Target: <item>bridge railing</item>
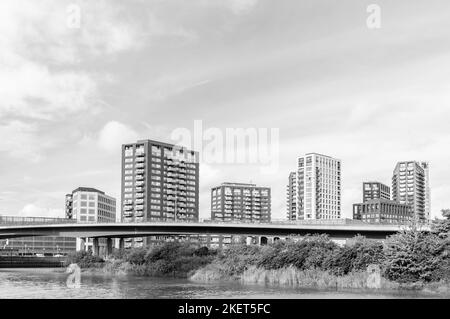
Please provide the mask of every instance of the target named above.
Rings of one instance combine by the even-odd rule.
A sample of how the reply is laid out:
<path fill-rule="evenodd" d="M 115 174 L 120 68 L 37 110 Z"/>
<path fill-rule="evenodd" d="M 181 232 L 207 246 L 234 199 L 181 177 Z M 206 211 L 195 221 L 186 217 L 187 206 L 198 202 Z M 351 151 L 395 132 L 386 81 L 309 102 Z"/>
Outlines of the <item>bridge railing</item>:
<path fill-rule="evenodd" d="M 31 225 L 54 224 L 63 224 L 76 223 L 76 220 L 64 218 L 39 217 L 32 217 L 10 216 L 0 216 L 0 225 Z"/>

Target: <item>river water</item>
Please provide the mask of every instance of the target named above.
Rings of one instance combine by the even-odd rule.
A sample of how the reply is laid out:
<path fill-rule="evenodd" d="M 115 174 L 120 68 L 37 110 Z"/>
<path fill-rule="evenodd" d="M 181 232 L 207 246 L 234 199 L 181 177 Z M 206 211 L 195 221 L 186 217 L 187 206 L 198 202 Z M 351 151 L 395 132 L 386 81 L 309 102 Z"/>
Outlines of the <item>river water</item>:
<path fill-rule="evenodd" d="M 434 294 L 411 292 L 385 291 L 372 292 L 368 291 L 337 291 L 310 289 L 297 289 L 286 287 L 268 287 L 260 285 L 245 285 L 235 282 L 198 283 L 183 279 L 136 277 L 131 275 L 114 276 L 100 274 L 82 273 L 80 288 L 68 288 L 66 284 L 67 275 L 60 269 L 34 268 L 36 269 L 0 269 L 0 298 L 64 298 L 68 299 L 101 298 L 223 298 L 253 298 L 257 299 L 270 298 L 286 298 L 290 299 L 299 298 L 427 298 L 449 298 L 450 296 L 441 296 Z"/>

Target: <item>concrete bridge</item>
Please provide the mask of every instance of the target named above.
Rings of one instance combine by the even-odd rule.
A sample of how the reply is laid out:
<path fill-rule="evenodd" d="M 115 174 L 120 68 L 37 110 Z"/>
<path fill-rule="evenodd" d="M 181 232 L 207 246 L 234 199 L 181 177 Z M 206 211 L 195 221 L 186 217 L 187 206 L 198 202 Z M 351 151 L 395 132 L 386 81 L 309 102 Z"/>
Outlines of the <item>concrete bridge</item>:
<path fill-rule="evenodd" d="M 348 239 L 358 235 L 371 239 L 383 239 L 405 228 L 405 226 L 388 224 L 369 224 L 351 220 L 334 220 L 286 222 L 259 223 L 215 222 L 155 222 L 133 223 L 66 223 L 17 225 L 13 224 L 0 225 L 0 239 L 33 236 L 57 236 L 81 238 L 93 238 L 94 253 L 98 253 L 98 238 L 107 238 L 107 251 L 112 250 L 112 238 L 121 238 L 121 245 L 124 238 L 152 236 L 157 235 L 196 235 L 200 234 L 213 235 L 273 236 L 284 237 L 293 235 L 302 236 L 309 234 L 327 234 L 333 239 Z"/>

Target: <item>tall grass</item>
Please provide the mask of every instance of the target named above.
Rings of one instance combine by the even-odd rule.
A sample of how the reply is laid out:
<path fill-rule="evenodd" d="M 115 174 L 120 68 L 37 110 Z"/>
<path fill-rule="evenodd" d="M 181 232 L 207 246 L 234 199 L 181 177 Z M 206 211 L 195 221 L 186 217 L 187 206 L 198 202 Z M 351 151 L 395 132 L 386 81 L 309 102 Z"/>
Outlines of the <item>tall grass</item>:
<path fill-rule="evenodd" d="M 252 266 L 243 272 L 240 277 L 241 283 L 253 283 L 269 285 L 276 285 L 294 287 L 323 288 L 334 288 L 338 289 L 353 288 L 368 289 L 367 282 L 368 274 L 364 271 L 360 271 L 349 273 L 345 275 L 339 276 L 329 273 L 331 272 L 316 269 L 300 270 L 294 266 L 290 266 L 283 268 L 269 270 Z M 381 285 L 381 289 L 394 289 L 400 286 L 396 283 L 390 282 L 382 278 Z"/>

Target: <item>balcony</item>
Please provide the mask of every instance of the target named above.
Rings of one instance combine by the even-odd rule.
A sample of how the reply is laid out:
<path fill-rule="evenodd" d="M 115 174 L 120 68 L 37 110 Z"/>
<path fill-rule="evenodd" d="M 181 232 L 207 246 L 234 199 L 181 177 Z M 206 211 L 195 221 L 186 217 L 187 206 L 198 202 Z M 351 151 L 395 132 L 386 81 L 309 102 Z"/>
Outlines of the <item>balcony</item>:
<path fill-rule="evenodd" d="M 135 161 L 138 163 L 144 163 L 145 161 L 145 157 L 136 157 Z"/>
<path fill-rule="evenodd" d="M 135 179 L 138 181 L 140 181 L 144 180 L 144 175 L 136 175 Z"/>

